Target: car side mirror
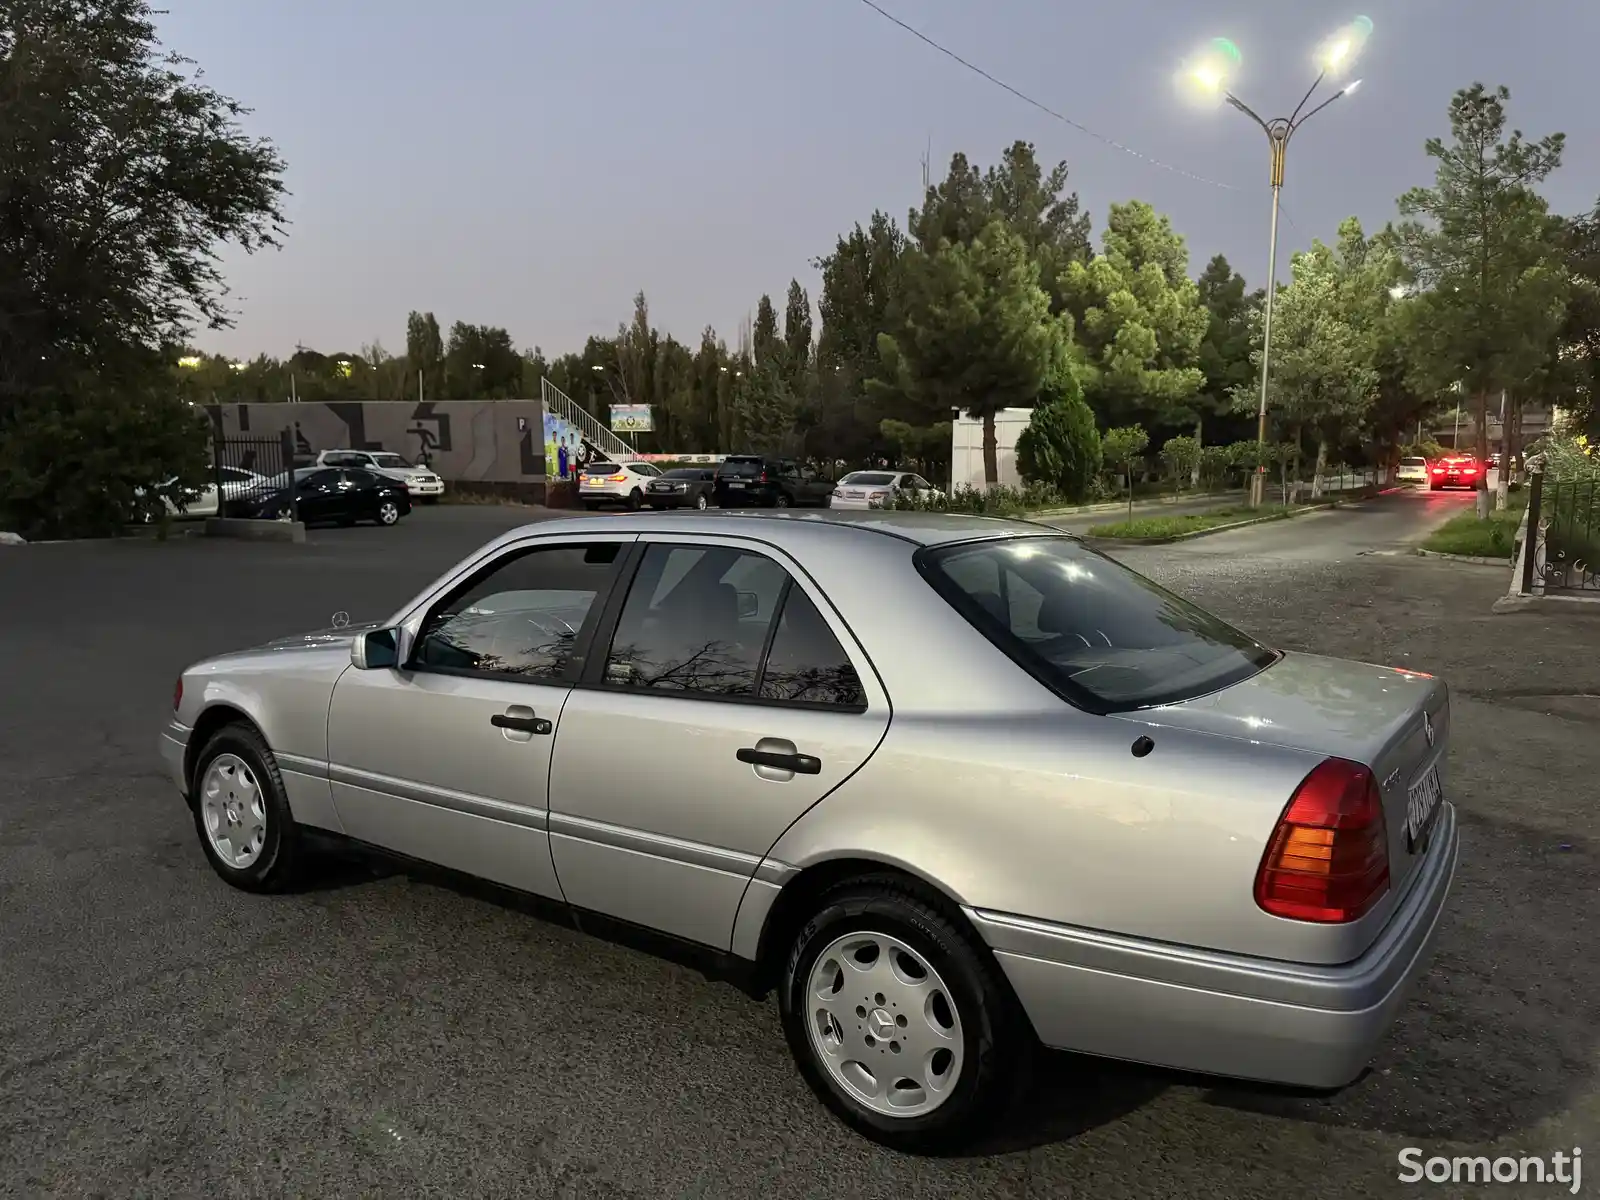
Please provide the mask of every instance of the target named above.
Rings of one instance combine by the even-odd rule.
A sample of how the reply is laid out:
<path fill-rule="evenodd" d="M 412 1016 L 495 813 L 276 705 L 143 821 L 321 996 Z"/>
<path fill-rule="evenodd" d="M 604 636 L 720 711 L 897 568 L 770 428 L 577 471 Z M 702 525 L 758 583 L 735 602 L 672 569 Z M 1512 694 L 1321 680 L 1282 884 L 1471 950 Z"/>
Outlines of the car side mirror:
<path fill-rule="evenodd" d="M 397 630 L 391 628 L 364 632 L 357 636 L 351 646 L 351 663 L 356 669 L 369 670 L 395 668 L 399 663 Z"/>
<path fill-rule="evenodd" d="M 753 619 L 759 615 L 759 596 L 753 592 L 739 591 L 737 595 L 738 601 L 738 615 L 740 619 Z"/>

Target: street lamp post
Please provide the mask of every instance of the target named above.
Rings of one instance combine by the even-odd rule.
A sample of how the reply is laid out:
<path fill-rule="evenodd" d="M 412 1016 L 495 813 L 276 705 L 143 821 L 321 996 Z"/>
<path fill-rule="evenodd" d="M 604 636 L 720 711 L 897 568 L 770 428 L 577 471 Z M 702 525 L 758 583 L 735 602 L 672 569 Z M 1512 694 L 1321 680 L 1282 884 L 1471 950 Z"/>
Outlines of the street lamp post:
<path fill-rule="evenodd" d="M 1194 67 L 1190 77 L 1207 92 L 1218 96 L 1256 123 L 1266 135 L 1269 145 L 1269 179 L 1272 195 L 1269 242 L 1268 280 L 1263 319 L 1263 340 L 1257 434 L 1257 469 L 1252 475 L 1249 503 L 1253 507 L 1263 504 L 1265 489 L 1265 449 L 1271 357 L 1272 322 L 1276 287 L 1276 266 L 1281 190 L 1284 179 L 1286 150 L 1295 132 L 1318 113 L 1359 86 L 1360 80 L 1351 82 L 1307 112 L 1306 106 L 1331 72 L 1348 63 L 1356 47 L 1356 34 L 1333 41 L 1321 56 L 1320 71 L 1290 117 L 1265 119 L 1227 89 L 1224 68 L 1212 62 Z"/>

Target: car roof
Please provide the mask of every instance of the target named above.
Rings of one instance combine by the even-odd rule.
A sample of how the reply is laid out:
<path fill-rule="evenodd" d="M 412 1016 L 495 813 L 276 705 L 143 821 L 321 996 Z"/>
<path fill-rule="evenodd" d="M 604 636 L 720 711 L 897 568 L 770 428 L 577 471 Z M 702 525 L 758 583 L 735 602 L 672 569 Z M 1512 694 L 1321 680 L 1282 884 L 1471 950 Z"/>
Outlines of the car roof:
<path fill-rule="evenodd" d="M 873 533 L 925 546 L 987 538 L 1019 536 L 1073 536 L 1063 530 L 1028 520 L 947 513 L 908 511 L 792 510 L 677 513 L 601 514 L 554 518 L 523 526 L 505 535 L 507 541 L 532 534 L 590 531 L 598 533 L 670 533 L 697 532 L 715 535 L 757 536 L 781 542 L 792 536 L 800 539 Z"/>

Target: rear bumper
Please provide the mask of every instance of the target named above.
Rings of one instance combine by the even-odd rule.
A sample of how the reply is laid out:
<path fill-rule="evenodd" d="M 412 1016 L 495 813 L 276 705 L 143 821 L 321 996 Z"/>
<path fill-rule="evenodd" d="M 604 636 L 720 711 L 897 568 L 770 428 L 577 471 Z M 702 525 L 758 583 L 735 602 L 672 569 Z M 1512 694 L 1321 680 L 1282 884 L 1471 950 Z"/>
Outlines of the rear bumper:
<path fill-rule="evenodd" d="M 1426 858 L 1387 928 L 1360 959 L 1336 966 L 1286 963 L 1123 938 L 969 908 L 968 916 L 993 950 L 1042 1042 L 1049 1047 L 1211 1075 L 1316 1089 L 1341 1088 L 1359 1077 L 1427 962 L 1459 857 L 1455 809 L 1446 803 Z"/>
<path fill-rule="evenodd" d="M 180 792 L 187 796 L 188 788 L 185 766 L 187 748 L 192 729 L 174 719 L 164 727 L 158 741 L 160 755 L 170 777 Z"/>

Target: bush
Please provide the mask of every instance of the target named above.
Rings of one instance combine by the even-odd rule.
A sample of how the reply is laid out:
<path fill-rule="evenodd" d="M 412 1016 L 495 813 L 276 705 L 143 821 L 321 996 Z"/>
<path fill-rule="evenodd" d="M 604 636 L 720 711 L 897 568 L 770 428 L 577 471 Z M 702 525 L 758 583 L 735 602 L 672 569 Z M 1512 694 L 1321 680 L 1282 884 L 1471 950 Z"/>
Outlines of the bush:
<path fill-rule="evenodd" d="M 986 489 L 963 485 L 954 489 L 948 496 L 928 495 L 924 493 L 900 493 L 893 502 L 893 508 L 904 511 L 937 511 L 972 515 L 1012 517 L 1063 505 L 1063 498 L 1055 489 L 1047 485 L 1030 484 L 1021 489 L 1004 486 Z"/>
<path fill-rule="evenodd" d="M 1018 437 L 1016 451 L 1019 473 L 1031 484 L 1049 486 L 1068 502 L 1081 503 L 1091 495 L 1093 483 L 1101 467 L 1101 441 L 1092 410 L 1076 394 L 1035 407 L 1028 426 Z"/>
<path fill-rule="evenodd" d="M 172 396 L 107 394 L 88 384 L 71 395 L 58 393 L 36 394 L 18 402 L 0 423 L 0 528 L 12 529 L 30 540 L 120 535 L 128 524 L 143 521 L 164 522 L 167 500 L 177 501 L 185 489 L 204 487 L 208 480 L 209 422 L 200 410 Z"/>

